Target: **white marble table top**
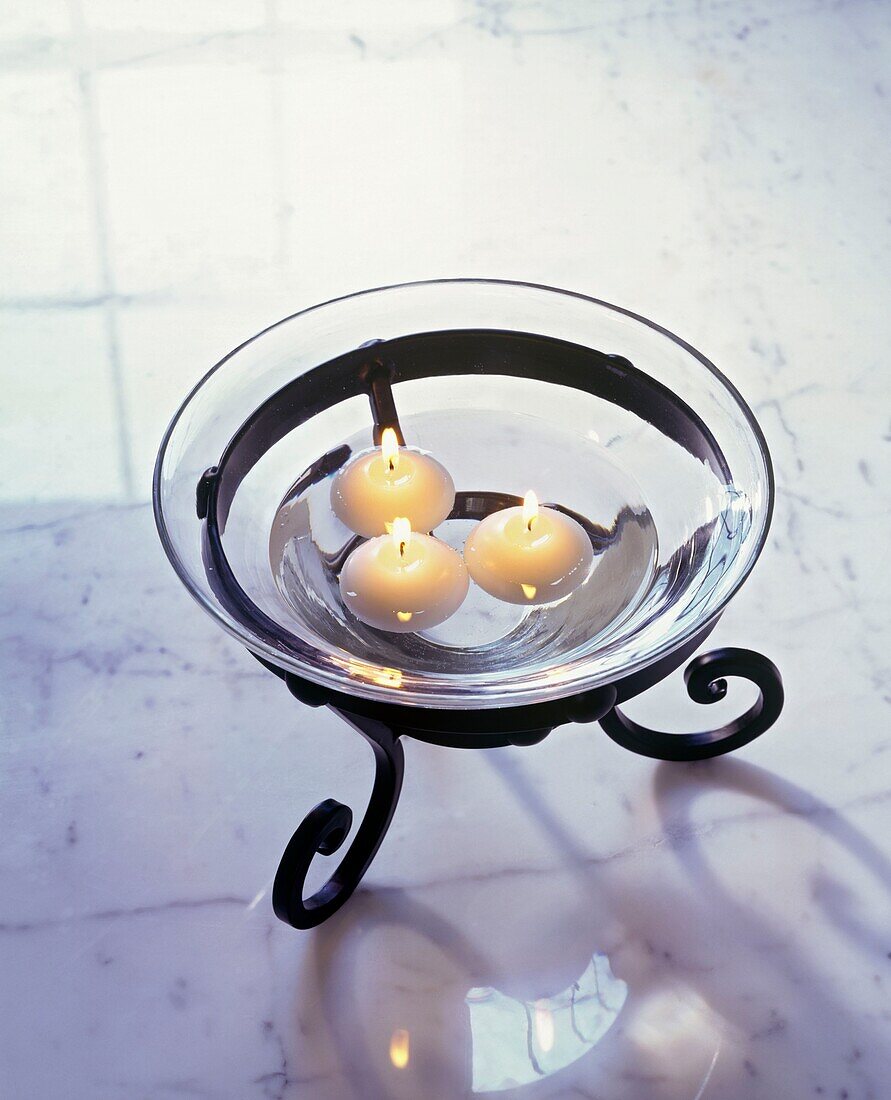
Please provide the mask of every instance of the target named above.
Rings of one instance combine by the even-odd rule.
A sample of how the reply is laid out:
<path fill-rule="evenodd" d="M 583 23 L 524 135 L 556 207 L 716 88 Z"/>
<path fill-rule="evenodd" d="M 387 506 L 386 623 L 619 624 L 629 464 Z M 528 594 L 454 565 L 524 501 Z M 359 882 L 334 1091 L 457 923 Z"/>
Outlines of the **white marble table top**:
<path fill-rule="evenodd" d="M 302 0 L 36 0 L 0 5 L 0 440 L 0 663 L 0 1096 L 14 1100 L 449 1098 L 511 1086 L 504 1096 L 610 1100 L 873 1099 L 891 1095 L 891 681 L 888 584 L 891 278 L 891 6 L 878 2 L 583 0 L 312 3 Z M 776 465 L 779 499 L 770 544 L 714 640 L 761 649 L 783 668 L 788 705 L 776 728 L 735 756 L 702 766 L 659 765 L 621 751 L 595 726 L 564 727 L 538 746 L 473 754 L 408 743 L 405 790 L 392 828 L 358 895 L 328 926 L 298 934 L 272 916 L 269 885 L 284 844 L 308 808 L 328 796 L 360 808 L 372 778 L 368 748 L 331 713 L 305 710 L 190 601 L 162 555 L 148 505 L 152 460 L 167 419 L 198 376 L 240 340 L 284 314 L 342 292 L 408 279 L 473 273 L 573 287 L 648 315 L 697 345 L 730 376 L 760 416 Z M 645 721 L 679 730 L 701 723 L 677 676 L 629 710 Z M 724 714 L 746 705 L 741 686 Z"/>

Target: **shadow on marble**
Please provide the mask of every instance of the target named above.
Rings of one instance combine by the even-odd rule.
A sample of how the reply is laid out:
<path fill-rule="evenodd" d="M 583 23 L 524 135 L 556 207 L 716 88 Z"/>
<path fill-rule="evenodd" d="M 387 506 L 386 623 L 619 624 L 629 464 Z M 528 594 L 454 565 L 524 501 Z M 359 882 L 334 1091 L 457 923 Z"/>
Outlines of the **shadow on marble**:
<path fill-rule="evenodd" d="M 339 918 L 316 930 L 310 954 L 316 971 L 313 988 L 321 993 L 323 1012 L 339 1056 L 340 1071 L 359 1096 L 403 1095 L 393 1092 L 405 1070 L 411 1066 L 409 1096 L 414 1088 L 423 1089 L 423 1095 L 462 1095 L 468 1070 L 467 1058 L 454 1058 L 454 1053 L 467 1045 L 455 1012 L 447 1015 L 451 1026 L 440 1028 L 433 1053 L 423 1049 L 419 1060 L 417 1016 L 409 1023 L 412 1012 L 394 1016 L 394 1021 L 408 1026 L 374 1028 L 375 1021 L 357 1019 L 351 994 L 356 988 L 357 956 L 366 944 L 373 944 L 380 930 L 401 931 L 389 945 L 402 956 L 391 963 L 398 973 L 404 959 L 398 943 L 406 935 L 420 936 L 429 948 L 446 959 L 454 971 L 479 977 L 481 981 L 497 982 L 497 969 L 484 951 L 473 940 L 434 909 L 412 898 L 407 892 L 399 888 L 360 892 Z M 402 1058 L 393 1052 L 394 1039 L 401 1033 L 409 1035 Z M 458 987 L 436 990 L 457 1006 Z M 405 995 L 409 987 L 396 983 L 393 993 Z"/>
<path fill-rule="evenodd" d="M 595 1096 L 600 1100 L 689 1100 L 703 1096 L 744 1097 L 866 1096 L 881 1080 L 880 1058 L 887 1049 L 879 1025 L 852 1018 L 845 991 L 834 988 L 839 958 L 817 959 L 772 927 L 756 901 L 734 895 L 759 871 L 742 855 L 727 884 L 710 868 L 709 838 L 716 825 L 703 828 L 695 822 L 694 805 L 706 795 L 735 793 L 769 803 L 770 813 L 738 816 L 736 843 L 745 847 L 752 822 L 804 820 L 819 836 L 837 841 L 888 893 L 891 864 L 871 841 L 839 813 L 800 788 L 742 760 L 723 760 L 704 766 L 658 765 L 652 778 L 655 803 L 679 876 L 673 880 L 621 860 L 591 859 L 536 791 L 518 754 L 495 752 L 485 755 L 533 816 L 569 857 L 551 873 L 474 882 L 474 900 L 445 883 L 425 902 L 410 888 L 361 889 L 342 913 L 316 931 L 294 978 L 296 1016 L 318 998 L 340 1073 L 357 1097 L 466 1096 L 488 1091 L 515 1097 Z M 592 958 L 607 960 L 629 996 L 615 1003 L 614 1020 L 569 1064 L 548 1066 L 545 1055 L 560 1038 L 559 994 L 577 987 Z M 854 917 L 852 900 L 843 892 L 815 891 L 813 916 L 872 951 L 881 940 L 880 930 Z M 475 1020 L 471 1002 L 483 986 L 505 1011 Z M 754 844 L 769 876 L 770 854 Z M 479 1027 L 502 1028 L 491 1043 Z"/>
<path fill-rule="evenodd" d="M 660 764 L 654 776 L 654 793 L 666 834 L 680 838 L 693 835 L 692 808 L 699 796 L 717 789 L 744 794 L 776 808 L 782 815 L 805 819 L 815 830 L 841 847 L 873 880 L 883 900 L 878 912 L 891 912 L 891 861 L 871 839 L 834 808 L 797 785 L 738 759 L 724 758 L 703 769 Z M 782 978 L 787 997 L 800 999 L 788 1014 L 793 1017 L 801 1013 L 817 1013 L 821 1026 L 814 1031 L 817 1038 L 827 1027 L 848 1028 L 850 1011 L 839 996 L 838 981 L 827 980 L 796 945 L 794 933 L 777 959 L 775 973 Z M 829 924 L 850 941 L 857 952 L 875 955 L 876 961 L 890 958 L 887 922 L 880 928 L 855 913 L 855 894 L 820 862 L 809 878 L 814 908 Z M 734 897 L 708 863 L 701 844 L 680 842 L 673 848 L 699 895 L 706 896 L 722 920 L 753 941 L 767 941 L 770 931 L 751 908 Z M 891 1037 L 877 1020 L 874 1035 L 862 1034 L 852 1044 L 848 1058 L 852 1066 L 860 1062 L 864 1048 L 883 1053 L 886 1067 L 891 1064 Z"/>
<path fill-rule="evenodd" d="M 728 1029 L 690 985 L 678 980 L 648 987 L 638 981 L 635 1001 L 625 1007 L 626 982 L 612 978 L 606 954 L 590 949 L 595 930 L 582 918 L 574 942 L 553 939 L 543 953 L 577 961 L 582 951 L 588 954 L 588 966 L 559 994 L 529 975 L 542 970 L 524 956 L 505 964 L 502 951 L 487 948 L 459 917 L 454 923 L 400 889 L 360 892 L 343 914 L 315 932 L 310 951 L 312 977 L 301 970 L 294 987 L 318 1001 L 336 1054 L 338 1076 L 349 1084 L 355 1097 L 471 1096 L 480 1092 L 512 1097 L 583 1096 L 639 1098 L 644 1086 L 650 1098 L 690 1099 L 711 1075 Z M 572 1002 L 587 990 L 601 1002 L 594 1028 L 581 1032 Z M 561 1064 L 549 1064 L 549 1056 L 572 1045 L 571 1057 Z M 473 1002 L 484 992 L 490 1009 L 482 1017 Z M 685 1061 L 668 1073 L 659 1063 L 667 1057 Z M 368 984 L 371 971 L 380 981 Z"/>
<path fill-rule="evenodd" d="M 734 759 L 725 758 L 713 762 L 705 768 L 675 766 L 664 762 L 657 768 L 654 779 L 655 796 L 667 832 L 676 832 L 678 825 L 691 829 L 690 810 L 697 797 L 706 791 L 718 789 L 743 793 L 774 806 L 783 813 L 807 819 L 824 834 L 832 838 L 873 874 L 891 903 L 891 861 L 867 835 L 857 829 L 839 812 L 804 789 L 765 770 Z M 822 869 L 815 881 L 814 896 L 834 923 L 864 946 L 871 944 L 886 950 L 886 938 L 879 931 L 853 919 L 852 914 L 843 912 L 850 894 Z M 681 845 L 678 849 L 681 858 L 691 875 L 701 883 L 716 884 L 697 845 Z"/>
<path fill-rule="evenodd" d="M 518 974 L 511 974 L 473 935 L 400 888 L 360 893 L 342 917 L 314 932 L 312 996 L 320 995 L 322 1011 L 338 1052 L 339 1072 L 360 1097 L 429 1096 L 460 1096 L 489 1091 L 504 1092 L 520 1082 L 536 1084 L 580 1059 L 606 1035 L 618 1017 L 627 994 L 625 983 L 612 976 L 606 955 L 595 953 L 579 977 L 556 995 L 534 998 L 502 992 L 518 986 Z M 362 951 L 388 972 L 398 974 L 416 955 L 418 945 L 423 945 L 424 971 L 409 963 L 408 974 L 426 976 L 419 986 L 400 980 L 391 985 L 392 999 L 379 999 L 376 1016 L 362 1016 L 352 995 L 359 989 Z M 443 972 L 433 998 L 432 972 L 441 967 Z M 413 996 L 421 999 L 412 1012 L 408 1006 Z M 376 949 L 383 941 L 392 953 Z"/>

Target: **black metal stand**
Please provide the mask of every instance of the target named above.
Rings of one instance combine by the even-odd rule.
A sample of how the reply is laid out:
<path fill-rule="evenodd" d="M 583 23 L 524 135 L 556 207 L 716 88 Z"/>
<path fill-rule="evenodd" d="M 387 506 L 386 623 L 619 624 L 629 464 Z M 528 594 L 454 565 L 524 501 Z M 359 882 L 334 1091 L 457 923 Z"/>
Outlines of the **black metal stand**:
<path fill-rule="evenodd" d="M 689 655 L 689 645 L 677 660 L 674 655 L 643 673 L 614 685 L 556 702 L 492 711 L 436 711 L 367 702 L 321 688 L 264 662 L 265 666 L 285 680 L 293 695 L 310 706 L 328 705 L 358 731 L 373 748 L 375 763 L 374 785 L 366 813 L 347 852 L 327 882 L 309 898 L 302 897 L 308 870 L 316 855 L 330 856 L 339 850 L 351 830 L 353 815 L 349 807 L 331 798 L 320 803 L 303 819 L 287 846 L 275 877 L 272 898 L 275 915 L 297 929 L 308 929 L 326 921 L 347 901 L 366 873 L 389 828 L 401 790 L 404 762 L 400 737 L 406 736 L 449 747 L 481 748 L 538 743 L 560 724 L 598 720 L 612 741 L 633 752 L 658 760 L 691 761 L 715 757 L 732 751 L 762 735 L 776 720 L 782 710 L 784 695 L 780 673 L 772 662 L 754 651 L 732 648 L 719 649 L 693 659 L 684 671 L 688 694 L 696 702 L 708 705 L 727 696 L 726 676 L 741 676 L 759 685 L 759 699 L 744 715 L 723 727 L 702 733 L 670 734 L 648 729 L 627 718 L 617 705 L 662 679 Z M 711 626 L 694 640 L 697 645 L 710 630 Z"/>
<path fill-rule="evenodd" d="M 688 694 L 697 703 L 710 704 L 726 696 L 726 676 L 741 676 L 757 684 L 760 698 L 741 718 L 710 732 L 674 735 L 648 729 L 625 717 L 619 706 L 659 682 L 693 656 L 717 623 L 717 615 L 670 655 L 614 683 L 567 698 L 494 710 L 439 710 L 375 701 L 318 686 L 258 657 L 303 704 L 332 707 L 368 741 L 375 755 L 375 780 L 368 808 L 349 848 L 326 883 L 309 898 L 303 898 L 307 873 L 316 855 L 329 856 L 339 851 L 352 829 L 353 811 L 338 801 L 326 798 L 307 815 L 289 841 L 273 884 L 273 908 L 280 920 L 303 930 L 327 921 L 353 893 L 370 865 L 390 825 L 402 785 L 403 756 L 400 738 L 406 736 L 448 747 L 475 748 L 536 744 L 565 723 L 598 721 L 611 739 L 630 751 L 658 760 L 698 761 L 730 752 L 759 736 L 775 722 L 783 706 L 782 680 L 776 666 L 759 654 L 743 649 L 721 649 L 692 659 L 685 672 Z M 447 331 L 418 334 L 366 345 L 299 376 L 265 401 L 233 436 L 216 465 L 206 470 L 197 485 L 196 504 L 208 581 L 218 601 L 231 615 L 284 654 L 291 653 L 292 634 L 252 601 L 237 579 L 223 549 L 223 531 L 236 492 L 244 477 L 272 446 L 312 416 L 345 399 L 365 393 L 370 402 L 375 444 L 386 425 L 405 443 L 392 390 L 394 383 L 453 375 L 508 374 L 562 384 L 593 395 L 632 412 L 709 467 L 724 483 L 732 483 L 731 471 L 709 428 L 683 399 L 621 357 L 535 334 L 485 330 Z M 458 492 L 452 518 L 479 519 L 520 499 L 500 492 Z M 295 496 L 341 467 L 351 452 L 343 445 L 318 459 L 290 489 Z M 598 552 L 619 535 L 620 513 L 615 531 L 601 528 L 570 512 L 585 528 Z M 350 543 L 326 564 L 335 572 L 355 543 Z"/>
<path fill-rule="evenodd" d="M 298 929 L 311 928 L 325 921 L 345 903 L 362 879 L 386 834 L 396 808 L 403 780 L 404 758 L 398 734 L 382 723 L 369 719 L 354 719 L 345 713 L 341 715 L 365 737 L 373 749 L 375 762 L 374 786 L 366 813 L 352 843 L 337 868 L 326 883 L 308 899 L 303 898 L 304 885 L 311 862 L 316 854 L 328 856 L 339 850 L 351 829 L 353 816 L 349 807 L 333 799 L 327 799 L 316 806 L 305 818 L 293 835 L 284 853 L 274 880 L 272 897 L 273 909 L 280 919 Z"/>
<path fill-rule="evenodd" d="M 725 698 L 727 691 L 726 676 L 739 676 L 756 683 L 759 689 L 759 698 L 744 715 L 722 727 L 710 731 L 688 734 L 666 734 L 640 725 L 625 716 L 617 706 L 600 719 L 601 726 L 611 739 L 628 750 L 655 759 L 670 761 L 689 761 L 707 759 L 730 752 L 750 742 L 768 729 L 780 715 L 785 698 L 780 673 L 772 662 L 756 652 L 737 648 L 724 648 L 697 657 L 686 668 L 684 677 L 690 699 L 701 704 L 711 704 Z"/>

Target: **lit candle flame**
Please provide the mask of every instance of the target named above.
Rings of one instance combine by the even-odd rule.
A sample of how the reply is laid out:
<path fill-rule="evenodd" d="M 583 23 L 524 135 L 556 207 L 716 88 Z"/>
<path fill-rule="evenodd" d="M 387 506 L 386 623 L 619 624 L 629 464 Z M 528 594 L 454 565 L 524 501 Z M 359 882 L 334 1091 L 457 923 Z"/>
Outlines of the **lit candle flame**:
<path fill-rule="evenodd" d="M 404 517 L 398 517 L 393 520 L 391 534 L 394 543 L 398 549 L 401 557 L 404 557 L 405 551 L 409 544 L 411 539 L 411 528 L 409 519 Z"/>
<path fill-rule="evenodd" d="M 413 614 L 412 612 L 396 611 L 396 616 L 399 622 L 404 623 L 411 621 Z"/>
<path fill-rule="evenodd" d="M 398 466 L 399 462 L 399 447 L 397 434 L 393 428 L 385 428 L 382 433 L 381 442 L 381 448 L 383 459 L 386 464 L 390 472 L 394 472 Z"/>
<path fill-rule="evenodd" d="M 403 1069 L 408 1065 L 410 1050 L 409 1032 L 404 1029 L 398 1029 L 393 1032 L 390 1043 L 389 1053 L 391 1062 L 394 1067 L 398 1069 Z"/>
<path fill-rule="evenodd" d="M 521 588 L 525 597 L 530 600 L 535 598 L 537 591 L 537 587 L 533 585 L 521 584 Z"/>
<path fill-rule="evenodd" d="M 527 529 L 531 532 L 534 524 L 538 517 L 539 513 L 538 499 L 534 491 L 530 490 L 525 495 L 523 503 L 523 522 Z"/>

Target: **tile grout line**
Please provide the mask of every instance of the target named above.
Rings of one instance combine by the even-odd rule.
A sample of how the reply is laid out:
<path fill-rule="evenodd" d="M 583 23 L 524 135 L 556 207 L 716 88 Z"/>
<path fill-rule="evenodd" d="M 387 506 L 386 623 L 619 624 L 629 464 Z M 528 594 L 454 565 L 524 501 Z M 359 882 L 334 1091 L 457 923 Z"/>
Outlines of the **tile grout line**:
<path fill-rule="evenodd" d="M 279 39 L 280 23 L 278 9 L 278 0 L 265 0 L 265 30 L 267 38 L 267 62 L 269 66 L 269 111 L 272 170 L 278 192 L 276 206 L 276 259 L 280 272 L 284 276 L 290 267 L 289 223 L 292 212 L 287 198 L 282 85 L 282 68 Z"/>
<path fill-rule="evenodd" d="M 70 19 L 77 50 L 73 68 L 79 89 L 84 152 L 91 185 L 97 257 L 99 261 L 103 311 L 117 429 L 120 472 L 125 498 L 131 502 L 135 495 L 129 431 L 120 348 L 118 317 L 118 299 L 113 272 L 108 225 L 107 186 L 101 153 L 101 143 L 94 92 L 93 75 L 82 63 L 86 32 L 81 0 L 69 0 Z"/>

